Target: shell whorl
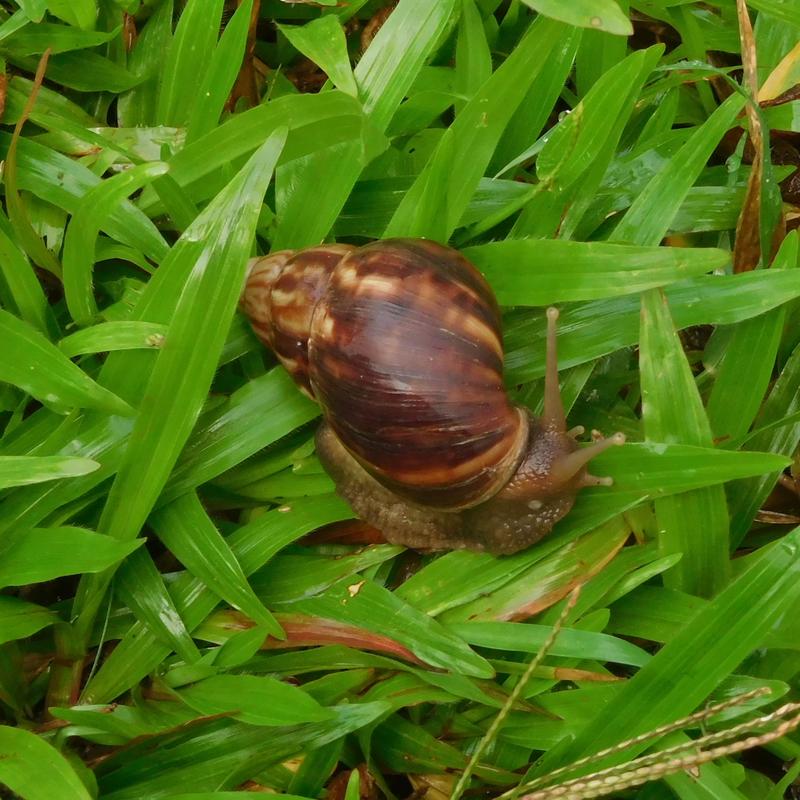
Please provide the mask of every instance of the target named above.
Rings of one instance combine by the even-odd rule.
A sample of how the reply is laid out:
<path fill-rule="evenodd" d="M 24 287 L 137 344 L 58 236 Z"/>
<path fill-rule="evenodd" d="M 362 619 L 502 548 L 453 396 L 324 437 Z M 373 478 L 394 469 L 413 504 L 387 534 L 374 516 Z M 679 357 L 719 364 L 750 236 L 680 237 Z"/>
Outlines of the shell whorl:
<path fill-rule="evenodd" d="M 310 385 L 337 437 L 373 476 L 400 496 L 431 508 L 452 509 L 474 506 L 498 491 L 512 475 L 523 455 L 528 429 L 528 415 L 511 405 L 502 383 L 503 357 L 500 315 L 494 296 L 479 272 L 458 252 L 426 240 L 385 240 L 354 250 L 338 262 L 312 317 L 308 350 Z"/>
<path fill-rule="evenodd" d="M 271 349 L 304 393 L 313 398 L 314 393 L 309 380 L 308 343 L 312 314 L 326 288 L 331 275 L 338 262 L 355 248 L 348 245 L 331 244 L 307 249 L 297 252 L 289 250 L 279 251 L 255 260 L 251 264 L 241 303 L 242 309 L 249 318 L 255 333 L 264 344 Z"/>

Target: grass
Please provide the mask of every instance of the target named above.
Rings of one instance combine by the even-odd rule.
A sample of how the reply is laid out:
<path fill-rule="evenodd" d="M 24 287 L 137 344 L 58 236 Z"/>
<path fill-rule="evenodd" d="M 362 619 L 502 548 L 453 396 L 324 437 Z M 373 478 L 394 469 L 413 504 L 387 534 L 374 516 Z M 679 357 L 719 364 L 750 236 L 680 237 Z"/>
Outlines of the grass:
<path fill-rule="evenodd" d="M 800 161 L 800 1 L 569 0 L 400 0 L 390 15 L 383 0 L 307 3 L 274 0 L 16 0 L 1 3 L 3 207 L 0 213 L 0 717 L 0 795 L 35 800 L 224 800 L 252 790 L 298 798 L 519 797 L 758 800 L 790 798 L 800 765 L 794 704 L 799 688 L 800 506 L 794 474 L 800 430 L 800 291 L 797 172 Z M 574 509 L 542 543 L 508 558 L 468 552 L 418 554 L 381 542 L 355 522 L 313 453 L 318 412 L 261 347 L 236 309 L 248 256 L 330 240 L 360 243 L 389 236 L 425 236 L 457 246 L 484 272 L 504 307 L 507 388 L 517 403 L 541 410 L 546 305 L 560 307 L 559 352 L 570 423 L 627 434 L 628 443 L 599 457 L 592 469 L 616 483 L 583 491 Z M 630 760 L 644 753 L 646 785 L 626 784 Z M 610 766 L 619 770 L 596 790 L 587 773 Z M 546 788 L 579 777 L 559 795 Z M 741 751 L 745 722 L 755 738 Z"/>

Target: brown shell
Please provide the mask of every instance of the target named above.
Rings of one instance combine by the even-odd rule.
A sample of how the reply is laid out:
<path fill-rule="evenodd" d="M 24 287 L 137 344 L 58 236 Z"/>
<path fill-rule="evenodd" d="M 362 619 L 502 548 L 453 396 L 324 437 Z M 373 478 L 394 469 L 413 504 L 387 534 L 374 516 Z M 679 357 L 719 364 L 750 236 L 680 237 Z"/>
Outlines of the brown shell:
<path fill-rule="evenodd" d="M 527 434 L 527 417 L 510 404 L 502 382 L 503 357 L 500 316 L 494 296 L 479 272 L 459 252 L 425 240 L 384 240 L 352 251 L 339 261 L 313 314 L 307 354 L 311 390 L 322 405 L 327 420 L 345 447 L 384 485 L 413 502 L 440 509 L 471 507 L 499 490 L 510 477 L 521 458 Z"/>
<path fill-rule="evenodd" d="M 308 342 L 312 314 L 328 283 L 331 273 L 342 257 L 354 249 L 351 245 L 332 244 L 302 250 L 296 253 L 292 251 L 280 251 L 255 261 L 248 276 L 242 304 L 258 338 L 272 350 L 302 390 L 313 398 L 313 391 L 309 383 Z"/>

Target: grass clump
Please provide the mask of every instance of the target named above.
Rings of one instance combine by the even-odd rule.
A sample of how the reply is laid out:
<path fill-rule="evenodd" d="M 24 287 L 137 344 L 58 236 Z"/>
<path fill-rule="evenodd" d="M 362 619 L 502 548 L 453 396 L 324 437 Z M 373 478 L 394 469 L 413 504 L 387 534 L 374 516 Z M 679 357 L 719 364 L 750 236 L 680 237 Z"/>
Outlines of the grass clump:
<path fill-rule="evenodd" d="M 793 469 L 800 432 L 798 217 L 800 4 L 795 1 L 421 0 L 288 3 L 277 0 L 19 0 L 0 3 L 3 193 L 0 217 L 0 491 L 0 795 L 67 800 L 222 799 L 253 790 L 304 798 L 595 797 L 767 800 L 789 797 L 800 766 L 797 724 L 800 512 Z M 560 307 L 559 360 L 571 424 L 625 433 L 628 443 L 600 456 L 592 469 L 616 483 L 583 491 L 575 508 L 542 543 L 508 558 L 470 552 L 419 555 L 382 542 L 355 521 L 313 452 L 318 412 L 263 349 L 236 308 L 249 256 L 333 240 L 359 244 L 389 236 L 429 237 L 460 248 L 486 275 L 504 309 L 507 387 L 515 402 L 541 411 L 547 305 Z"/>

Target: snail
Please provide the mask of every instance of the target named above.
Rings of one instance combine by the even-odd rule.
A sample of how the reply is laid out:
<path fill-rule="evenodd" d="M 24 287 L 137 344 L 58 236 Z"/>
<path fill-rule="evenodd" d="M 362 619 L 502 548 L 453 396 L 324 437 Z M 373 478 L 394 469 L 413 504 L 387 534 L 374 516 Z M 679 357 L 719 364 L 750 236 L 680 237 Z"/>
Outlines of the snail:
<path fill-rule="evenodd" d="M 590 460 L 610 446 L 625 442 L 621 433 L 580 448 L 575 438 L 584 428 L 567 430 L 558 381 L 556 349 L 556 308 L 548 309 L 544 414 L 541 419 L 511 402 L 503 385 L 503 354 L 500 315 L 496 299 L 481 273 L 458 251 L 425 239 L 389 239 L 357 247 L 344 244 L 327 244 L 296 251 L 281 251 L 251 261 L 241 306 L 261 341 L 272 350 L 303 392 L 320 403 L 324 421 L 316 436 L 316 453 L 357 516 L 380 530 L 388 541 L 422 550 L 469 549 L 499 554 L 513 553 L 538 541 L 570 510 L 581 487 L 610 484 L 612 479 L 592 477 L 585 468 Z"/>

